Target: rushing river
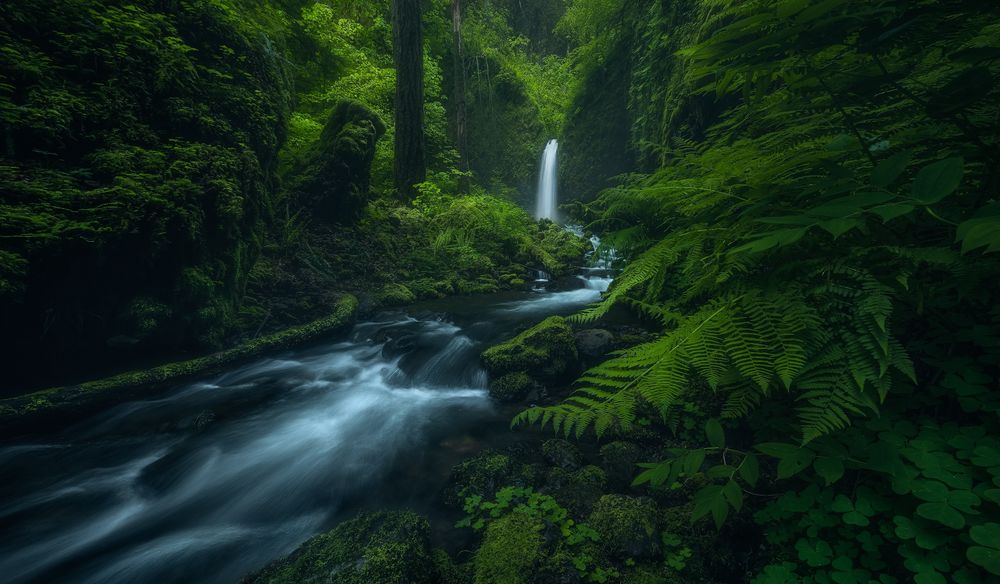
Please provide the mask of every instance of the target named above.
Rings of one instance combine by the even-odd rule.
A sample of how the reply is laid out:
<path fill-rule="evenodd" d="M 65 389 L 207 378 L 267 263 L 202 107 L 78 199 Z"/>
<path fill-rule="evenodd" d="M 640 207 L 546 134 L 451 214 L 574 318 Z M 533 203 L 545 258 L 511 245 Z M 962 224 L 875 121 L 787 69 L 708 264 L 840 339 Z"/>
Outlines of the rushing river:
<path fill-rule="evenodd" d="M 347 340 L 273 356 L 149 400 L 121 404 L 55 435 L 8 444 L 0 448 L 0 580 L 7 582 L 163 583 L 176 582 L 232 582 L 293 550 L 297 545 L 362 508 L 380 506 L 428 511 L 454 463 L 485 445 L 506 437 L 510 412 L 497 410 L 486 393 L 486 373 L 479 367 L 478 354 L 487 346 L 548 315 L 569 314 L 597 300 L 610 281 L 596 273 L 577 279 L 577 289 L 450 299 L 416 306 L 406 312 L 386 313 L 354 327 Z"/>

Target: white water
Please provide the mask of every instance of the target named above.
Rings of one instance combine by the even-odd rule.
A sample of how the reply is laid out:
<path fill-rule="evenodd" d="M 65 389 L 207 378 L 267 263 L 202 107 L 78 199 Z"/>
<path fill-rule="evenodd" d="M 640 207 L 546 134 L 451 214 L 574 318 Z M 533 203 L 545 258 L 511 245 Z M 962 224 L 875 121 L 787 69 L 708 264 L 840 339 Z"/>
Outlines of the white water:
<path fill-rule="evenodd" d="M 554 139 L 548 142 L 544 151 L 541 162 L 537 195 L 536 219 L 549 219 L 555 221 L 557 217 L 558 198 L 557 193 L 557 180 L 558 176 L 557 165 L 558 141 Z"/>
<path fill-rule="evenodd" d="M 465 456 L 462 451 L 510 439 L 507 416 L 493 406 L 485 390 L 487 381 L 477 356 L 485 347 L 550 314 L 568 315 L 599 299 L 607 279 L 602 274 L 583 278 L 578 290 L 524 294 L 512 299 L 468 298 L 440 301 L 448 315 L 426 310 L 409 315 L 394 313 L 355 326 L 349 340 L 276 355 L 152 399 L 120 404 L 56 435 L 0 447 L 0 581 L 7 583 L 229 583 L 292 551 L 297 545 L 364 507 L 411 508 L 423 514 L 431 510 L 450 468 Z"/>

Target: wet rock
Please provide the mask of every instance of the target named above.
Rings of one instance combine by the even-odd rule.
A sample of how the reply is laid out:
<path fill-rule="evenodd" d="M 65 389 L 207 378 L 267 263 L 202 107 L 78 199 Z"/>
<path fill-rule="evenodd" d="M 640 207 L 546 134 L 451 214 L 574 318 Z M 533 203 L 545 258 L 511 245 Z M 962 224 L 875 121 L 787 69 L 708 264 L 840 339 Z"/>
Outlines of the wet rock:
<path fill-rule="evenodd" d="M 259 572 L 244 579 L 247 584 L 275 584 L 315 582 L 334 584 L 367 584 L 376 582 L 391 584 L 432 584 L 439 581 L 429 549 L 429 530 L 427 520 L 409 512 L 378 512 L 364 514 L 339 526 L 330 532 L 314 537 L 306 542 L 290 555 L 269 565 Z"/>
<path fill-rule="evenodd" d="M 642 448 L 632 442 L 616 441 L 602 446 L 600 450 L 601 463 L 607 474 L 611 485 L 617 489 L 624 489 L 630 486 L 639 469 L 636 465 L 644 460 Z"/>
<path fill-rule="evenodd" d="M 572 444 L 565 440 L 557 439 L 551 439 L 545 441 L 542 445 L 542 451 L 544 459 L 554 466 L 568 470 L 576 470 L 582 463 L 583 457 L 579 450 Z"/>
<path fill-rule="evenodd" d="M 416 301 L 416 296 L 407 286 L 397 283 L 392 283 L 384 285 L 376 298 L 379 305 L 384 306 L 395 306 L 409 304 Z"/>
<path fill-rule="evenodd" d="M 199 413 L 194 420 L 194 428 L 198 431 L 202 431 L 216 419 L 215 413 L 209 410 L 206 410 Z"/>
<path fill-rule="evenodd" d="M 461 507 L 464 503 L 466 497 L 478 495 L 484 498 L 492 498 L 500 488 L 514 483 L 517 476 L 517 466 L 509 456 L 490 451 L 485 451 L 477 456 L 468 459 L 453 467 L 451 473 L 448 484 L 444 492 L 445 504 L 456 507 Z"/>
<path fill-rule="evenodd" d="M 540 533 L 544 527 L 540 520 L 521 513 L 513 513 L 490 523 L 486 531 L 483 543 L 477 552 L 474 561 L 475 575 L 474 580 L 475 584 L 511 584 L 531 581 L 534 566 L 540 558 L 543 544 L 543 540 Z"/>
<path fill-rule="evenodd" d="M 589 465 L 572 472 L 561 468 L 550 469 L 546 482 L 545 491 L 552 495 L 560 504 L 576 516 L 586 516 L 591 510 L 604 493 L 607 483 L 606 474 L 600 467 Z"/>
<path fill-rule="evenodd" d="M 581 355 L 591 358 L 598 358 L 605 355 L 613 349 L 615 339 L 612 333 L 603 329 L 587 329 L 577 332 L 575 335 L 576 344 Z"/>
<path fill-rule="evenodd" d="M 579 365 L 579 359 L 572 330 L 564 318 L 554 316 L 547 319 L 510 340 L 487 349 L 481 356 L 485 368 L 494 376 L 502 376 L 510 373 L 523 372 L 540 381 L 557 381 L 577 372 Z"/>
<path fill-rule="evenodd" d="M 600 534 L 600 542 L 603 549 L 609 556 L 620 558 L 644 558 L 656 556 L 659 552 L 659 542 L 656 536 L 656 523 L 657 510 L 654 502 L 647 498 L 640 498 L 611 494 L 600 498 L 589 518 L 588 524 Z"/>
<path fill-rule="evenodd" d="M 525 373 L 520 372 L 505 375 L 491 382 L 489 390 L 491 397 L 502 403 L 516 403 L 525 400 L 533 391 L 537 391 L 540 387 L 538 383 L 533 380 Z"/>

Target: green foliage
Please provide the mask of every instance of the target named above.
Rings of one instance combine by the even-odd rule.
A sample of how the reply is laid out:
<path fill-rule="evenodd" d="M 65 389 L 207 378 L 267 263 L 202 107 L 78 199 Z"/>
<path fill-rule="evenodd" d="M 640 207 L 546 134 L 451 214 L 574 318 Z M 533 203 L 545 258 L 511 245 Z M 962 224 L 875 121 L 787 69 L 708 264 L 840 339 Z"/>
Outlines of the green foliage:
<path fill-rule="evenodd" d="M 562 538 L 557 547 L 565 547 L 575 550 L 587 542 L 596 542 L 600 540 L 599 534 L 585 523 L 579 523 L 570 517 L 568 512 L 551 496 L 536 492 L 531 487 L 505 487 L 497 491 L 494 501 L 486 501 L 478 495 L 466 498 L 464 509 L 467 516 L 457 523 L 455 527 L 470 527 L 478 531 L 487 527 L 487 539 L 484 548 L 489 545 L 491 533 L 498 529 L 496 525 L 507 525 L 516 517 L 515 524 L 519 526 L 505 541 L 506 548 L 523 549 L 525 543 L 538 538 L 538 533 L 551 525 Z M 602 582 L 606 580 L 607 569 L 592 565 L 592 558 L 583 551 L 574 551 L 572 561 L 580 575 L 592 582 Z M 523 554 L 518 558 L 505 554 L 509 561 L 516 564 L 514 571 L 506 578 L 483 580 L 492 582 L 497 581 L 521 582 L 527 579 L 525 574 L 538 552 L 539 542 L 529 546 L 531 554 Z M 512 568 L 500 568 L 506 573 Z"/>
<path fill-rule="evenodd" d="M 627 432 L 653 410 L 675 429 L 687 405 L 708 392 L 719 403 L 698 445 L 666 449 L 667 459 L 644 466 L 635 484 L 652 486 L 654 493 L 702 485 L 694 494 L 693 518 L 711 516 L 718 527 L 755 501 L 748 493 L 781 496 L 755 513 L 765 527 L 773 557 L 754 582 L 978 582 L 996 574 L 996 547 L 986 544 L 998 517 L 992 438 L 1000 432 L 997 414 L 1000 314 L 997 310 L 997 167 L 1000 33 L 995 9 L 963 2 L 873 3 L 860 0 L 660 3 L 573 2 L 561 28 L 580 44 L 574 59 L 581 70 L 606 70 L 619 55 L 630 55 L 627 83 L 630 146 L 646 172 L 623 176 L 582 212 L 629 260 L 603 301 L 575 317 L 589 323 L 622 306 L 662 328 L 658 339 L 619 352 L 578 379 L 577 391 L 561 404 L 530 409 L 515 417 L 515 423 L 538 423 L 568 434 Z M 597 76 L 583 84 L 578 102 L 613 99 Z M 577 114 L 600 125 L 607 111 Z"/>

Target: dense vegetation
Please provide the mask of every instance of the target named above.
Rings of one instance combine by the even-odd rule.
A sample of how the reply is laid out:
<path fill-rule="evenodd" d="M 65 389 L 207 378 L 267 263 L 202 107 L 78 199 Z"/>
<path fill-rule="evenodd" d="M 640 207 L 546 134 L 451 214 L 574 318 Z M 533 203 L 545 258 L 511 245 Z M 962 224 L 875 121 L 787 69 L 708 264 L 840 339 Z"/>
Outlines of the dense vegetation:
<path fill-rule="evenodd" d="M 202 353 L 326 316 L 346 293 L 358 295 L 365 310 L 437 297 L 525 288 L 537 269 L 565 275 L 584 254 L 584 242 L 553 223 L 535 221 L 523 210 L 533 199 L 538 154 L 548 137 L 562 138 L 565 212 L 597 234 L 622 269 L 602 302 L 567 320 L 551 318 L 482 354 L 496 399 L 523 405 L 513 426 L 541 426 L 559 434 L 529 454 L 485 451 L 455 467 L 445 498 L 474 553 L 456 559 L 430 547 L 427 523 L 412 514 L 375 513 L 344 524 L 253 577 L 259 581 L 300 581 L 333 565 L 336 581 L 531 582 L 978 583 L 1000 577 L 1000 124 L 1000 8 L 965 0 L 596 0 L 256 1 L 226 0 L 37 2 L 8 0 L 0 19 L 0 311 L 12 393 L 191 352 Z M 409 53 L 407 78 L 397 78 L 401 5 L 420 13 L 422 56 Z M 401 116 L 400 86 L 421 98 L 422 125 Z M 40 378 L 34 372 L 47 361 L 61 364 Z M 597 332 L 614 339 L 590 351 Z"/>
<path fill-rule="evenodd" d="M 576 2 L 563 24 L 587 40 L 575 57 L 587 72 L 619 68 L 626 57 L 627 108 L 616 115 L 629 121 L 628 141 L 636 170 L 585 208 L 594 225 L 631 258 L 605 301 L 577 318 L 589 323 L 621 303 L 663 326 L 659 338 L 623 351 L 581 376 L 575 394 L 560 405 L 529 409 L 517 421 L 547 424 L 568 435 L 626 433 L 637 424 L 665 424 L 681 437 L 635 480 L 657 491 L 701 485 L 693 494 L 692 519 L 710 515 L 721 528 L 733 513 L 750 514 L 765 532 L 769 559 L 753 567 L 756 582 L 986 581 L 1000 573 L 996 544 L 1000 505 L 997 413 L 998 313 L 996 300 L 1000 227 L 997 212 L 997 78 L 1000 41 L 997 13 L 984 13 L 981 3 L 934 2 L 781 1 L 756 2 L 632 3 Z M 605 86 L 595 83 L 576 98 L 615 105 Z M 692 417 L 702 420 L 705 436 L 690 431 Z M 576 125 L 588 123 L 588 110 L 580 109 Z"/>

